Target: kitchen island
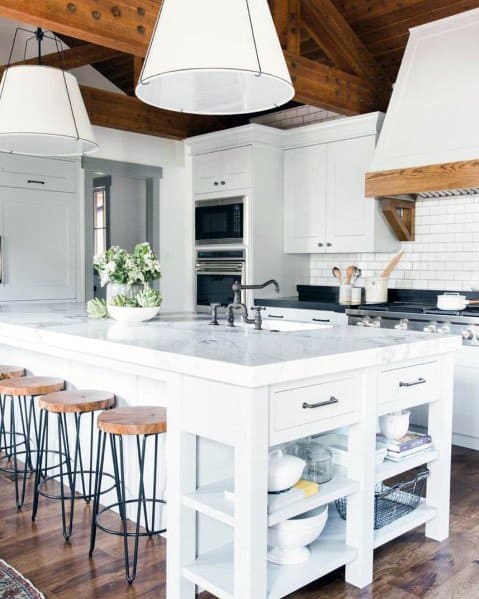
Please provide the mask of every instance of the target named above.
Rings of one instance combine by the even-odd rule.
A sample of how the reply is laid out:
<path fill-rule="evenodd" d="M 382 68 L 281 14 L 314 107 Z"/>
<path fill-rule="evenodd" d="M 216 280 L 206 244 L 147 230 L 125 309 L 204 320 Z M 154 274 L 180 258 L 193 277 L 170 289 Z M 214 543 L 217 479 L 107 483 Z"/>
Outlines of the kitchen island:
<path fill-rule="evenodd" d="M 458 337 L 389 330 L 322 326 L 285 331 L 208 326 L 208 320 L 187 316 L 164 315 L 152 322 L 128 327 L 111 321 L 87 320 L 83 306 L 72 304 L 2 306 L 0 312 L 0 360 L 26 367 L 32 374 L 62 376 L 74 387 L 107 389 L 115 393 L 120 404 L 168 406 L 168 599 L 191 599 L 197 585 L 221 598 L 252 599 L 282 597 L 345 564 L 347 581 L 361 588 L 372 582 L 373 549 L 426 522 L 426 536 L 440 541 L 448 537 L 453 358 L 461 343 Z M 331 482 L 321 486 L 320 493 L 285 510 L 267 513 L 268 450 L 275 445 L 340 428 L 348 434 L 347 467 L 337 470 Z M 343 497 L 348 496 L 347 520 L 338 519 L 333 503 L 325 531 L 311 547 L 311 559 L 294 567 L 267 563 L 267 526 Z M 407 463 L 375 462 L 375 438 L 378 415 L 425 404 L 429 404 L 429 432 L 436 443 L 433 451 Z M 426 496 L 415 511 L 374 532 L 374 484 L 426 462 L 430 471 Z M 224 490 L 234 488 L 234 502 L 225 497 Z"/>

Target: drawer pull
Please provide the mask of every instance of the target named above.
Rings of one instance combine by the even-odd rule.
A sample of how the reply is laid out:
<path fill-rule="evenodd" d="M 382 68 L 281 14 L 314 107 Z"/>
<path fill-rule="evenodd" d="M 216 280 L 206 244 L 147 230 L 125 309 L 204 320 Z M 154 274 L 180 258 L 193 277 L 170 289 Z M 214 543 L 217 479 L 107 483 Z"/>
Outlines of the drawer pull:
<path fill-rule="evenodd" d="M 404 381 L 399 382 L 399 387 L 410 387 L 426 383 L 426 379 L 425 379 L 421 377 L 416 380 L 418 381 L 408 382 L 402 382 Z"/>
<path fill-rule="evenodd" d="M 329 323 L 330 321 L 330 319 L 313 318 L 312 317 L 312 321 L 315 322 L 322 322 Z"/>
<path fill-rule="evenodd" d="M 284 317 L 284 315 L 280 315 L 268 314 L 267 317 L 270 318 L 283 319 Z"/>
<path fill-rule="evenodd" d="M 338 399 L 333 396 L 329 399 L 329 400 L 312 404 L 305 402 L 302 405 L 303 409 L 313 409 L 315 408 L 327 406 L 339 403 L 339 399 Z"/>
<path fill-rule="evenodd" d="M 45 181 L 37 180 L 27 180 L 28 184 L 40 184 L 44 185 L 45 183 Z"/>

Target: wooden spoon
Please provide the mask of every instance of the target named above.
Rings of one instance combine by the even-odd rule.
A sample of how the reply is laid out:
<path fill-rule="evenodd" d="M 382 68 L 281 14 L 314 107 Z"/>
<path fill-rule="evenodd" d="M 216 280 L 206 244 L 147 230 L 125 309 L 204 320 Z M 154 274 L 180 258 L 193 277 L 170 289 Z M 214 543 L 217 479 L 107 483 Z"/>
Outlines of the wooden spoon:
<path fill-rule="evenodd" d="M 333 267 L 332 272 L 333 276 L 338 279 L 340 284 L 342 283 L 342 277 L 341 270 L 337 266 Z"/>
<path fill-rule="evenodd" d="M 349 284 L 351 283 L 351 279 L 354 273 L 354 267 L 352 266 L 348 266 L 346 270 L 346 284 L 350 285 Z"/>

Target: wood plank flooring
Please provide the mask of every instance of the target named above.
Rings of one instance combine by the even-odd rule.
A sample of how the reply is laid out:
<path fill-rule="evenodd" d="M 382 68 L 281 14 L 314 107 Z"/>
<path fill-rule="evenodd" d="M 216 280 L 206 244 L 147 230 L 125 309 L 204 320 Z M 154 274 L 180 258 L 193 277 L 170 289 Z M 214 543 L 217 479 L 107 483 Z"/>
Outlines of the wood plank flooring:
<path fill-rule="evenodd" d="M 73 537 L 70 543 L 64 543 L 60 530 L 59 503 L 42 499 L 36 523 L 31 522 L 30 501 L 20 513 L 14 508 L 13 485 L 4 474 L 0 474 L 0 556 L 19 570 L 39 588 L 48 599 L 88 599 L 92 598 L 115 599 L 165 599 L 165 540 L 160 538 L 142 541 L 137 581 L 130 587 L 124 579 L 122 539 L 98 531 L 96 550 L 93 559 L 88 559 L 90 508 L 78 503 Z M 375 581 L 371 586 L 360 591 L 345 583 L 340 570 L 296 593 L 288 599 L 472 599 L 479 598 L 479 452 L 454 447 L 450 538 L 441 544 L 425 539 L 422 527 L 377 550 L 375 564 Z M 201 599 L 211 599 L 211 595 L 204 593 Z"/>

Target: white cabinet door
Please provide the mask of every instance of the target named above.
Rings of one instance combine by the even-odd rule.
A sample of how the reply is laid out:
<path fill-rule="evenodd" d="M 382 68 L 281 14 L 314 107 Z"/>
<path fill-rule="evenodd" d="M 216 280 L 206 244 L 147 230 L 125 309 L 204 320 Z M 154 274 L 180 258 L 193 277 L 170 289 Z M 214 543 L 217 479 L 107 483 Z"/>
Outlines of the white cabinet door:
<path fill-rule="evenodd" d="M 288 253 L 309 253 L 325 251 L 326 235 L 326 144 L 286 150 L 284 156 L 284 251 Z"/>
<path fill-rule="evenodd" d="M 69 299 L 76 297 L 76 261 L 75 194 L 59 192 L 48 192 L 2 187 L 0 191 L 0 224 L 2 255 L 2 281 L 0 285 L 0 301 Z"/>
<path fill-rule="evenodd" d="M 327 145 L 327 206 L 326 210 L 327 218 L 326 245 L 328 252 L 347 252 L 372 251 L 374 242 L 374 222 L 375 200 L 364 196 L 365 174 L 371 162 L 375 145 L 374 136 L 367 136 L 333 142 Z"/>
<path fill-rule="evenodd" d="M 194 193 L 208 193 L 239 189 L 245 189 L 251 187 L 251 146 L 240 147 L 197 155 L 193 157 L 193 181 Z"/>
<path fill-rule="evenodd" d="M 225 150 L 221 152 L 222 156 L 221 165 L 222 163 L 222 169 L 220 181 L 220 191 L 224 189 L 245 189 L 251 187 L 251 146 L 247 146 Z"/>
<path fill-rule="evenodd" d="M 456 355 L 455 368 L 453 424 L 453 433 L 479 439 L 479 364 L 477 358 L 479 349 L 475 347 L 462 346 Z"/>

